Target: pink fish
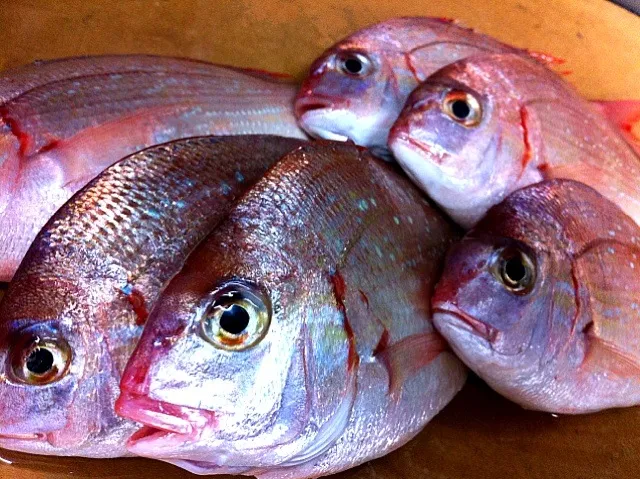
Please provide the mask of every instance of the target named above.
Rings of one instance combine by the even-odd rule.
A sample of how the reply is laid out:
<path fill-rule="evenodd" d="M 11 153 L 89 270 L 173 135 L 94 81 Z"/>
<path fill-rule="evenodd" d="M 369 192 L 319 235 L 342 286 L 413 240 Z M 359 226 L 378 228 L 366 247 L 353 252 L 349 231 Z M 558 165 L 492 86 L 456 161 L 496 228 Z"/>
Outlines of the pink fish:
<path fill-rule="evenodd" d="M 115 457 L 127 454 L 124 441 L 136 428 L 135 424 L 117 417 L 114 410 L 120 376 L 161 290 L 180 268 L 190 251 L 221 221 L 230 205 L 284 154 L 301 145 L 301 141 L 279 137 L 251 135 L 247 136 L 190 138 L 152 147 L 127 157 L 104 171 L 71 199 L 56 213 L 37 236 L 0 305 L 0 447 L 38 454 L 96 457 Z"/>
<path fill-rule="evenodd" d="M 151 145 L 189 136 L 265 133 L 301 138 L 305 136 L 296 125 L 292 110 L 295 86 L 271 75 L 183 59 L 135 55 L 77 58 L 40 63 L 5 72 L 0 77 L 0 219 L 0 282 L 9 280 L 36 234 L 49 218 L 71 195 L 108 166 L 124 156 Z"/>
<path fill-rule="evenodd" d="M 460 224 L 467 227 L 476 223 L 492 205 L 496 204 L 516 189 L 549 178 L 566 178 L 584 182 L 621 207 L 624 212 L 640 223 L 640 157 L 600 111 L 581 98 L 569 84 L 545 67 L 520 55 L 508 54 L 491 54 L 467 58 L 439 70 L 413 92 L 390 134 L 389 145 L 398 161 L 412 178 Z"/>
<path fill-rule="evenodd" d="M 433 298 L 434 319 L 436 326 L 462 360 L 498 392 L 527 408 L 560 413 L 574 414 L 640 404 L 640 228 L 613 203 L 586 185 L 568 180 L 551 180 L 521 189 L 490 210 L 477 226 L 450 251 L 444 271 Z"/>
<path fill-rule="evenodd" d="M 443 348 L 444 343 L 432 327 L 429 299 L 446 249 L 458 234 L 403 175 L 350 144 L 314 143 L 286 155 L 231 208 L 226 219 L 198 247 L 165 290 L 123 375 L 116 412 L 145 425 L 127 441 L 131 453 L 165 460 L 200 474 L 234 473 L 269 478 L 307 478 L 338 472 L 389 452 L 411 439 L 461 388 L 466 374 L 456 358 Z"/>
<path fill-rule="evenodd" d="M 542 63 L 552 64 L 563 62 L 548 55 L 523 50 L 504 44 L 493 38 L 462 26 L 450 20 L 424 17 L 407 17 L 388 20 L 363 29 L 336 43 L 312 64 L 309 75 L 302 85 L 295 104 L 296 114 L 303 129 L 313 136 L 340 141 L 350 139 L 360 145 L 370 147 L 383 154 L 387 147 L 387 137 L 409 94 L 430 75 L 442 67 L 469 56 L 482 53 L 517 53 L 538 59 Z M 619 102 L 599 102 L 615 124 L 625 128 L 632 122 L 640 119 L 640 100 Z"/>

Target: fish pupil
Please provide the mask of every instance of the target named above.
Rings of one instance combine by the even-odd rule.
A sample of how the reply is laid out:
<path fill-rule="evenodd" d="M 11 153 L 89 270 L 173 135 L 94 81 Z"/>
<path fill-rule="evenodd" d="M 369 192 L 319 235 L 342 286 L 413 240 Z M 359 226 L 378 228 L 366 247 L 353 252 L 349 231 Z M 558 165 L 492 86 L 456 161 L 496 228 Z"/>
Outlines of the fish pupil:
<path fill-rule="evenodd" d="M 466 101 L 457 99 L 451 105 L 451 111 L 457 118 L 462 120 L 467 118 L 471 114 L 471 109 L 469 105 Z"/>
<path fill-rule="evenodd" d="M 53 354 L 48 349 L 42 348 L 36 348 L 31 352 L 27 358 L 26 365 L 27 369 L 33 374 L 40 375 L 47 373 L 53 368 L 54 362 Z"/>
<path fill-rule="evenodd" d="M 358 74 L 362 71 L 363 67 L 362 63 L 356 58 L 349 58 L 345 60 L 344 65 L 346 71 L 352 74 Z"/>
<path fill-rule="evenodd" d="M 247 327 L 250 320 L 250 316 L 246 309 L 241 306 L 235 304 L 225 309 L 220 318 L 220 327 L 229 334 L 237 335 L 242 333 Z"/>
<path fill-rule="evenodd" d="M 519 258 L 515 257 L 508 260 L 505 265 L 505 272 L 509 280 L 516 284 L 520 282 L 525 279 L 526 275 L 526 270 L 525 266 Z"/>

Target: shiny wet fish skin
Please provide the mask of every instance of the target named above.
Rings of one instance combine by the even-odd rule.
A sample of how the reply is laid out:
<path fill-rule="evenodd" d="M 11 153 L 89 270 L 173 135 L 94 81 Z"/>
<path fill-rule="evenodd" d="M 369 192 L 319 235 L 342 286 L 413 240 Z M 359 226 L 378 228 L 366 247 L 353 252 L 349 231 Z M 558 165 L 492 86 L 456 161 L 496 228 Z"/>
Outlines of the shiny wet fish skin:
<path fill-rule="evenodd" d="M 459 234 L 400 173 L 350 144 L 315 143 L 288 154 L 234 205 L 227 218 L 194 252 L 163 293 L 123 376 L 116 412 L 146 424 L 128 442 L 132 453 L 165 460 L 197 473 L 257 475 L 262 478 L 316 477 L 337 472 L 392 451 L 413 437 L 461 388 L 466 374 L 457 359 L 447 351 L 431 324 L 429 299 L 446 249 Z M 219 324 L 206 318 L 241 305 L 244 311 L 254 311 L 256 303 L 271 313 L 268 329 L 241 351 L 230 349 L 208 330 Z M 253 327 L 251 321 L 240 334 L 253 334 Z"/>
<path fill-rule="evenodd" d="M 470 55 L 486 52 L 526 52 L 502 43 L 497 40 L 444 19 L 424 17 L 405 17 L 393 19 L 370 26 L 356 32 L 332 46 L 313 63 L 296 99 L 296 114 L 303 129 L 313 136 L 335 140 L 351 139 L 357 144 L 380 150 L 386 149 L 389 130 L 398 116 L 410 92 L 431 74 L 443 66 Z M 356 72 L 349 71 L 360 64 Z M 348 61 L 355 62 L 352 69 Z"/>
<path fill-rule="evenodd" d="M 551 180 L 521 189 L 490 210 L 485 218 L 458 244 L 449 251 L 443 275 L 433 296 L 434 322 L 458 356 L 496 391 L 527 408 L 557 413 L 576 414 L 640 404 L 640 282 L 638 274 L 640 247 L 640 228 L 613 203 L 586 185 L 568 180 Z"/>
<path fill-rule="evenodd" d="M 291 108 L 297 87 L 270 74 L 215 65 L 193 60 L 142 55 L 71 58 L 34 64 L 0 73 L 0 162 L 0 280 L 9 280 L 36 234 L 57 209 L 75 192 L 104 169 L 122 157 L 149 146 L 181 138 L 201 135 L 268 134 L 304 138 L 304 134 L 298 127 Z"/>
<path fill-rule="evenodd" d="M 471 227 L 495 204 L 517 189 L 544 179 L 566 178 L 584 182 L 617 204 L 636 221 L 640 223 L 640 190 L 635 179 L 640 173 L 640 157 L 602 113 L 580 97 L 568 83 L 545 67 L 520 55 L 506 54 L 494 54 L 471 57 L 442 68 L 413 92 L 390 134 L 389 145 L 396 158 L 412 179 L 455 220 L 464 227 Z M 453 106 L 462 108 L 458 113 L 463 117 L 457 118 Z"/>
<path fill-rule="evenodd" d="M 241 137 L 205 137 L 182 140 L 154 147 L 126 158 L 109 168 L 69 201 L 48 223 L 32 245 L 0 305 L 0 361 L 4 366 L 0 380 L 0 447 L 41 454 L 116 457 L 126 454 L 125 440 L 137 426 L 116 416 L 113 410 L 120 376 L 158 294 L 164 285 L 179 268 L 189 252 L 224 215 L 227 208 L 245 188 L 249 188 L 280 156 L 302 144 L 299 140 L 268 136 L 245 136 Z M 44 376 L 30 375 L 25 366 L 37 343 L 49 351 L 33 357 L 32 368 L 42 368 L 52 351 L 62 374 L 52 374 L 48 384 L 36 385 Z"/>

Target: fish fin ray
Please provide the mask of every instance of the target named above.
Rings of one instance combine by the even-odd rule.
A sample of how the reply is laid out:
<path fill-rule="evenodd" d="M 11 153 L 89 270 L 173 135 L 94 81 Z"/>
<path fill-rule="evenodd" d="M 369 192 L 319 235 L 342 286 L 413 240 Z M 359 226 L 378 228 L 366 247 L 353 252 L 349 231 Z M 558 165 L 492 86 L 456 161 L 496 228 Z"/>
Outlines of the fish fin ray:
<path fill-rule="evenodd" d="M 430 332 L 411 335 L 391 344 L 384 344 L 382 340 L 385 336 L 384 334 L 374 352 L 374 357 L 380 360 L 387 370 L 389 377 L 388 393 L 393 397 L 397 399 L 405 381 L 411 376 L 432 362 L 442 352 L 446 351 L 448 347 L 444 339 L 438 332 Z M 384 342 L 388 343 L 388 338 Z"/>

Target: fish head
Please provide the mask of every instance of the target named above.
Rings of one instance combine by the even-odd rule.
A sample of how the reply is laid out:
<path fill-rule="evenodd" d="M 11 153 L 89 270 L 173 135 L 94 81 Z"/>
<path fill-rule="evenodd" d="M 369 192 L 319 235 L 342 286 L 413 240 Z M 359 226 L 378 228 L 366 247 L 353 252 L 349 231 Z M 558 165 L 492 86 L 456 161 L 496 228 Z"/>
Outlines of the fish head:
<path fill-rule="evenodd" d="M 585 185 L 567 180 L 554 180 L 539 183 L 516 191 L 489 212 L 448 255 L 443 275 L 433 296 L 434 323 L 461 359 L 497 390 L 508 397 L 524 402 L 523 396 L 555 383 L 560 369 L 565 377 L 567 369 L 575 371 L 576 359 L 584 354 L 584 331 L 588 329 L 588 309 L 581 306 L 589 301 L 585 296 L 590 286 L 582 280 L 575 260 L 593 245 L 599 245 L 597 224 L 604 218 L 615 216 L 616 207 Z M 530 403 L 534 407 L 539 401 L 539 396 Z M 617 223 L 633 223 L 628 219 Z"/>
<path fill-rule="evenodd" d="M 295 103 L 295 112 L 301 127 L 313 136 L 338 141 L 351 140 L 359 145 L 376 149 L 386 149 L 389 131 L 410 92 L 418 83 L 408 66 L 403 43 L 390 41 L 387 29 L 383 32 L 359 32 L 334 45 L 312 64 L 309 74 L 302 84 Z"/>
<path fill-rule="evenodd" d="M 271 201 L 259 200 L 253 206 L 260 208 L 260 214 L 242 213 L 220 226 L 190 258 L 162 295 L 126 368 L 121 383 L 121 395 L 116 404 L 118 414 L 146 425 L 129 439 L 127 447 L 133 454 L 171 459 L 195 471 L 194 461 L 207 464 L 207 470 L 225 471 L 224 467 L 268 467 L 290 461 L 295 457 L 314 457 L 315 438 L 323 429 L 315 419 L 315 415 L 335 413 L 337 423 L 331 431 L 341 431 L 346 425 L 351 404 L 346 391 L 348 380 L 349 341 L 339 308 L 332 299 L 332 283 L 326 275 L 302 266 L 296 253 L 282 244 L 282 238 L 289 236 L 287 228 L 275 226 L 282 221 L 281 212 Z M 299 244 L 296 251 L 305 252 L 307 246 Z"/>
<path fill-rule="evenodd" d="M 440 70 L 419 86 L 409 97 L 389 136 L 389 147 L 407 174 L 457 221 L 465 227 L 471 226 L 494 204 L 500 201 L 507 194 L 522 172 L 521 156 L 513 160 L 522 147 L 522 134 L 518 107 L 505 88 L 483 72 L 469 67 L 466 60 L 448 66 Z"/>
<path fill-rule="evenodd" d="M 104 405 L 112 401 L 117 385 L 112 378 L 112 370 L 99 333 L 75 318 L 86 313 L 85 307 L 77 299 L 83 296 L 71 286 L 64 288 L 62 279 L 37 278 L 29 283 L 21 278 L 10 287 L 0 312 L 0 365 L 0 447 L 31 453 L 59 455 L 72 455 L 80 449 L 100 455 L 99 448 L 105 445 L 97 441 L 93 450 L 87 440 L 100 434 L 101 428 L 110 426 L 109 421 L 118 419 L 104 414 Z M 65 293 L 61 295 L 51 294 L 51 284 L 47 285 L 47 281 L 54 281 Z M 14 293 L 18 293 L 19 301 L 14 301 Z M 114 447 L 107 444 L 106 449 Z"/>

